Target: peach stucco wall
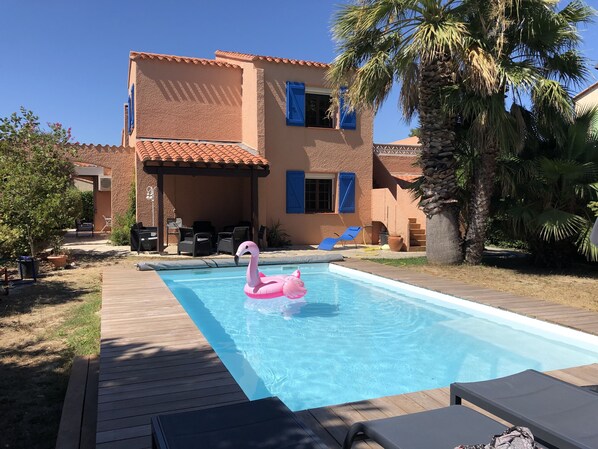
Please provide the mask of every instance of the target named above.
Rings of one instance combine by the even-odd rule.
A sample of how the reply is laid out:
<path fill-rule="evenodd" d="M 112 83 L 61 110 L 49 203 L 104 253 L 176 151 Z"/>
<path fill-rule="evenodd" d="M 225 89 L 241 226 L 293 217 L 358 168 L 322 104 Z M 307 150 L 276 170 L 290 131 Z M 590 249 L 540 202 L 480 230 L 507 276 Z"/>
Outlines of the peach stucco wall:
<path fill-rule="evenodd" d="M 136 79 L 135 118 L 135 134 L 132 142 L 137 138 L 153 138 L 234 141 L 241 141 L 242 136 L 241 113 L 241 82 L 242 72 L 240 68 L 150 60 L 133 61 Z"/>
<path fill-rule="evenodd" d="M 406 238 L 409 234 L 409 218 L 415 218 L 424 230 L 426 223 L 425 216 L 414 200 L 410 191 L 401 187 L 391 173 L 396 174 L 404 173 L 409 174 L 421 174 L 421 169 L 412 165 L 418 158 L 411 156 L 395 156 L 373 155 L 373 177 L 376 188 L 372 195 L 372 219 L 385 225 L 391 235 L 401 235 Z M 374 226 L 374 241 L 378 236 L 379 226 Z M 409 238 L 404 242 L 409 246 Z"/>
<path fill-rule="evenodd" d="M 595 87 L 586 94 L 576 99 L 575 102 L 576 108 L 578 111 L 598 106 L 598 87 Z"/>
<path fill-rule="evenodd" d="M 106 173 L 111 173 L 112 179 L 112 190 L 109 192 L 96 192 L 95 200 L 96 202 L 95 207 L 96 211 L 94 219 L 95 226 L 98 230 L 102 228 L 104 224 L 102 214 L 114 217 L 126 213 L 129 207 L 129 195 L 134 177 L 134 157 L 132 148 L 109 146 L 82 146 L 78 148 L 77 154 L 73 159 L 76 161 L 88 163 L 104 167 Z"/>
<path fill-rule="evenodd" d="M 279 220 L 295 244 L 314 244 L 329 236 L 342 232 L 346 227 L 354 225 L 363 226 L 367 229 L 358 241 L 368 241 L 371 224 L 372 151 L 373 114 L 369 111 L 357 112 L 357 130 L 328 129 L 286 126 L 286 81 L 304 82 L 307 87 L 325 87 L 325 69 L 294 65 L 263 62 L 255 65 L 264 68 L 265 95 L 265 155 L 270 162 L 270 176 L 259 181 L 261 224 L 270 225 Z M 287 170 L 302 170 L 308 173 L 332 173 L 338 176 L 339 172 L 354 172 L 356 176 L 356 212 L 340 214 L 336 212 L 324 214 L 286 214 L 286 174 Z M 338 210 L 338 185 L 335 191 L 335 209 Z"/>

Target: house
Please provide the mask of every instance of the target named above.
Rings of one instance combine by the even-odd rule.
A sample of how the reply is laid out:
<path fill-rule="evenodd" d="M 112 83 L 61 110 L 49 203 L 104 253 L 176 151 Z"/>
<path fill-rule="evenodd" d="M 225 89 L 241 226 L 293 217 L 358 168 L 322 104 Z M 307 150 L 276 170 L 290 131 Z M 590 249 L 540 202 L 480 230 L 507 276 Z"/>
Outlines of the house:
<path fill-rule="evenodd" d="M 333 93 L 326 85 L 326 63 L 217 50 L 214 60 L 140 52 L 130 52 L 127 82 L 128 102 L 124 105 L 122 141 L 120 146 L 80 145 L 77 159 L 79 175 L 94 183 L 96 199 L 96 228 L 102 228 L 102 215 L 117 217 L 129 208 L 132 188 L 135 196 L 137 221 L 158 226 L 162 247 L 167 237 L 166 220 L 178 217 L 186 227 L 198 220 L 210 220 L 217 231 L 240 222 L 251 222 L 254 236 L 260 225 L 270 226 L 279 222 L 295 244 L 314 244 L 351 226 L 365 227 L 360 239 L 365 243 L 378 242 L 377 231 L 384 225 L 391 232 L 409 232 L 408 218 L 402 209 L 407 197 L 398 183 L 419 173 L 410 166 L 419 149 L 411 144 L 407 171 L 392 166 L 398 159 L 386 153 L 375 154 L 373 139 L 373 112 L 369 110 L 349 111 L 343 106 L 342 89 L 337 102 L 332 102 Z M 373 189 L 375 174 L 380 178 L 378 189 Z M 374 206 L 372 201 L 384 199 L 383 206 Z M 338 104 L 335 113 L 328 114 L 332 104 Z M 386 146 L 401 149 L 404 144 Z"/>
<path fill-rule="evenodd" d="M 598 106 L 598 82 L 595 82 L 574 96 L 573 99 L 575 105 L 578 110 L 586 108 L 594 107 Z"/>

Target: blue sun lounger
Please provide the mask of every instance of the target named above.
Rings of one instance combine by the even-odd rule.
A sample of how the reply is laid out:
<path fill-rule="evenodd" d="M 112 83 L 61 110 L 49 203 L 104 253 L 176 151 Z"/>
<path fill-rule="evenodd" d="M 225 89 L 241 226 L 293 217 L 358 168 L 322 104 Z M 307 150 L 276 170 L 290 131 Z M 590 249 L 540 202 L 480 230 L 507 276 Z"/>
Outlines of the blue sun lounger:
<path fill-rule="evenodd" d="M 319 244 L 318 249 L 323 250 L 332 250 L 337 242 L 353 241 L 356 247 L 357 247 L 355 239 L 363 227 L 353 226 L 347 228 L 343 234 L 339 236 L 335 233 L 339 237 L 335 238 L 331 238 L 333 237 L 326 238 Z"/>

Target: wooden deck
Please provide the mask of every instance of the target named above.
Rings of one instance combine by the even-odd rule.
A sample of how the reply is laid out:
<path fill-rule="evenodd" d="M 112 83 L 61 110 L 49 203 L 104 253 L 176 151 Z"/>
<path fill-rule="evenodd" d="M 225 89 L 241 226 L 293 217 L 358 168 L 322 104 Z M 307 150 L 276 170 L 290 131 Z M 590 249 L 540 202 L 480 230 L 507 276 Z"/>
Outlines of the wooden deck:
<path fill-rule="evenodd" d="M 119 268 L 104 271 L 102 292 L 103 302 L 96 444 L 98 448 L 147 448 L 151 446 L 149 418 L 154 415 L 216 406 L 248 400 L 240 388 L 170 291 L 155 272 L 141 272 Z M 365 261 L 349 260 L 342 265 L 368 272 L 561 324 L 598 335 L 598 314 L 529 298 L 522 298 L 435 277 Z M 441 407 L 448 405 L 448 389 L 444 388 L 298 412 L 301 419 L 332 448 L 339 447 L 349 425 L 355 421 L 392 416 Z M 577 384 L 598 384 L 598 364 L 550 373 L 564 380 Z M 360 447 L 376 447 L 372 444 L 360 443 Z"/>

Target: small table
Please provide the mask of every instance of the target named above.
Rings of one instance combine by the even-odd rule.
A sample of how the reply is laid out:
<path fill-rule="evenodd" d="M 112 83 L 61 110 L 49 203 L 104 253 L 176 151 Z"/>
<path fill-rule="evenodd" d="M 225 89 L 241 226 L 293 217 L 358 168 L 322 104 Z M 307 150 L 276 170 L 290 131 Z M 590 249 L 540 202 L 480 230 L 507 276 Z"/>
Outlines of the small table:
<path fill-rule="evenodd" d="M 309 430 L 305 428 L 291 411 L 277 398 L 269 398 L 260 400 L 187 412 L 152 417 L 152 449 L 198 449 L 202 448 L 219 449 L 246 449 L 250 448 L 261 449 L 324 449 L 328 448 Z"/>

